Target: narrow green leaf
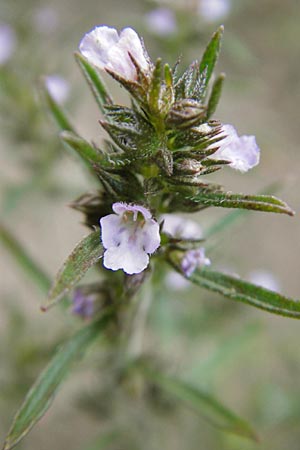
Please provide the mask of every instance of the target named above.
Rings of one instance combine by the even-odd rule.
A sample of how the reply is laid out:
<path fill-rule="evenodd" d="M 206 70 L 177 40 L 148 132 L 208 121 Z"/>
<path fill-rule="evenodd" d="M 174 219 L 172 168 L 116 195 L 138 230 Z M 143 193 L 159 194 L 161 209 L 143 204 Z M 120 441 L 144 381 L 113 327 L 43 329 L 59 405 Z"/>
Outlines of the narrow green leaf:
<path fill-rule="evenodd" d="M 17 413 L 15 417 L 11 428 L 6 439 L 3 450 L 9 450 L 15 446 L 20 440 L 26 436 L 31 429 L 45 413 L 51 404 L 58 388 L 76 361 L 81 357 L 87 348 L 104 329 L 110 320 L 110 316 L 106 315 L 97 321 L 83 328 L 61 347 L 30 389 L 23 403 Z"/>
<path fill-rule="evenodd" d="M 154 113 L 158 112 L 160 108 L 159 103 L 160 98 L 161 82 L 162 61 L 159 57 L 156 62 L 155 67 L 153 71 L 151 83 L 149 89 L 149 104 L 151 108 Z"/>
<path fill-rule="evenodd" d="M 220 26 L 218 30 L 213 34 L 212 38 L 207 47 L 203 55 L 200 65 L 199 70 L 200 74 L 206 70 L 206 74 L 205 79 L 203 83 L 205 87 L 204 92 L 207 87 L 214 69 L 215 65 L 217 61 L 220 49 L 222 37 L 223 36 L 224 28 L 223 26 Z"/>
<path fill-rule="evenodd" d="M 100 241 L 99 229 L 84 238 L 75 248 L 71 254 L 64 263 L 57 276 L 49 293 L 47 301 L 41 310 L 45 311 L 62 299 L 66 293 L 67 293 L 75 286 L 88 270 L 91 267 L 99 261 L 103 254 L 103 248 Z"/>
<path fill-rule="evenodd" d="M 234 194 L 227 192 L 212 192 L 203 190 L 189 199 L 197 203 L 200 203 L 206 206 L 215 206 L 229 208 L 249 209 L 259 211 L 279 213 L 283 213 L 292 216 L 295 214 L 287 204 L 274 196 L 268 195 L 256 195 Z"/>
<path fill-rule="evenodd" d="M 257 441 L 257 436 L 249 424 L 234 413 L 209 394 L 176 378 L 164 375 L 158 372 L 146 369 L 147 370 L 143 370 L 144 375 L 157 385 L 161 389 L 184 403 L 191 408 L 197 413 L 205 418 L 213 425 L 225 431 L 246 437 L 253 440 Z"/>
<path fill-rule="evenodd" d="M 43 292 L 47 292 L 49 288 L 51 283 L 50 278 L 46 274 L 40 267 L 32 258 L 23 247 L 19 241 L 6 229 L 3 224 L 0 224 L 0 240 L 13 257 L 18 264 L 24 271 L 34 282 Z"/>
<path fill-rule="evenodd" d="M 269 312 L 283 316 L 300 319 L 300 302 L 284 296 L 280 294 L 255 285 L 251 283 L 229 275 L 203 268 L 204 269 L 196 269 L 190 277 L 185 278 L 197 285 L 220 294 L 237 302 L 242 302 Z M 172 266 L 180 273 L 185 276 L 181 269 L 180 262 L 180 256 L 174 252 L 169 255 L 169 260 Z"/>
<path fill-rule="evenodd" d="M 109 166 L 106 158 L 94 147 L 88 142 L 84 139 L 79 136 L 75 133 L 68 131 L 64 131 L 60 133 L 61 139 L 79 155 L 89 168 L 92 168 L 94 163 L 100 164 L 102 167 Z"/>
<path fill-rule="evenodd" d="M 89 63 L 81 54 L 76 52 L 75 54 L 75 58 L 80 68 L 88 83 L 91 90 L 102 113 L 105 114 L 104 105 L 111 104 L 113 103 L 110 95 L 100 75 L 96 69 L 91 65 Z"/>
<path fill-rule="evenodd" d="M 59 128 L 62 130 L 74 131 L 73 127 L 69 121 L 64 111 L 63 110 L 53 98 L 49 92 L 44 82 L 42 82 L 40 86 L 40 89 L 41 97 L 48 109 L 51 113 Z"/>
<path fill-rule="evenodd" d="M 240 209 L 241 210 L 230 211 L 226 216 L 221 218 L 217 222 L 212 225 L 205 231 L 205 236 L 207 240 L 210 237 L 223 231 L 228 228 L 233 224 L 237 222 L 241 219 L 246 219 L 248 214 L 249 214 L 250 210 Z M 261 195 L 273 194 L 279 191 L 281 184 L 277 183 L 272 183 L 265 188 L 260 194 Z"/>
<path fill-rule="evenodd" d="M 225 74 L 221 73 L 215 81 L 213 85 L 209 100 L 208 102 L 206 119 L 209 120 L 216 110 L 217 107 L 220 99 L 224 82 L 225 78 Z"/>

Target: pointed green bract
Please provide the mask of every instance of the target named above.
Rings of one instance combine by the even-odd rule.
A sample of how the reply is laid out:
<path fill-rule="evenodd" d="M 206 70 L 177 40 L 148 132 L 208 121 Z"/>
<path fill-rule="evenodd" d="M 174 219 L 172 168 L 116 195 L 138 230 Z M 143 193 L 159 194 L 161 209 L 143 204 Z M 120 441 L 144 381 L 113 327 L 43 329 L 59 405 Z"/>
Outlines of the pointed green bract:
<path fill-rule="evenodd" d="M 71 254 L 64 263 L 58 274 L 50 291 L 48 297 L 47 302 L 43 305 L 42 310 L 46 310 L 55 304 L 76 285 L 89 269 L 91 267 L 97 263 L 103 255 L 103 248 L 100 241 L 100 232 L 97 230 L 84 238 L 75 248 Z"/>
<path fill-rule="evenodd" d="M 292 216 L 294 215 L 293 210 L 284 202 L 274 196 L 268 195 L 258 195 L 236 194 L 228 192 L 212 192 L 205 190 L 203 190 L 189 199 L 196 203 L 200 203 L 206 206 L 213 206 L 229 208 L 233 208 L 246 209 L 260 211 L 286 214 Z"/>
<path fill-rule="evenodd" d="M 161 81 L 162 61 L 159 57 L 159 59 L 157 59 L 155 67 L 153 71 L 151 83 L 149 89 L 149 97 L 148 99 L 151 110 L 154 113 L 158 112 L 160 108 L 159 101 L 160 99 Z"/>
<path fill-rule="evenodd" d="M 76 361 L 81 357 L 88 347 L 99 335 L 109 322 L 111 316 L 107 315 L 97 321 L 83 328 L 61 347 L 31 388 L 15 417 L 11 428 L 6 439 L 3 450 L 9 450 L 15 446 L 20 440 L 26 436 L 31 429 L 41 418 L 50 406 L 58 388 Z"/>
<path fill-rule="evenodd" d="M 107 166 L 110 167 L 110 165 L 107 158 L 97 149 L 85 140 L 76 134 L 70 131 L 64 131 L 60 134 L 61 140 L 65 143 L 79 155 L 86 165 L 91 169 L 95 163 L 100 164 L 103 168 Z"/>
<path fill-rule="evenodd" d="M 164 375 L 156 371 L 150 371 L 146 369 L 143 372 L 147 378 L 148 378 L 162 390 L 168 394 L 169 394 L 193 409 L 198 414 L 205 418 L 213 425 L 225 431 L 233 433 L 237 435 L 243 436 L 255 441 L 257 440 L 257 436 L 251 426 L 244 420 L 239 417 L 209 394 L 176 378 Z"/>
<path fill-rule="evenodd" d="M 80 68 L 88 83 L 98 105 L 100 109 L 103 114 L 105 113 L 104 109 L 104 105 L 111 104 L 113 103 L 110 95 L 99 73 L 81 54 L 76 52 L 75 54 L 75 58 Z"/>
<path fill-rule="evenodd" d="M 217 107 L 221 96 L 223 84 L 225 79 L 225 74 L 223 73 L 218 76 L 218 77 L 214 83 L 212 89 L 208 103 L 207 108 L 207 113 L 206 117 L 208 121 L 209 120 L 216 110 Z"/>
<path fill-rule="evenodd" d="M 212 38 L 207 47 L 203 55 L 200 65 L 199 69 L 200 75 L 206 70 L 206 75 L 203 81 L 203 86 L 205 87 L 204 92 L 204 97 L 209 82 L 217 61 L 221 45 L 221 42 L 224 30 L 224 26 L 220 26 L 220 28 L 213 34 Z"/>
<path fill-rule="evenodd" d="M 280 294 L 232 276 L 204 268 L 195 270 L 190 277 L 185 277 L 190 281 L 197 285 L 212 291 L 217 292 L 223 296 L 239 302 L 245 303 L 271 313 L 296 319 L 300 319 L 300 301 L 296 301 Z M 181 268 L 179 255 L 174 252 L 169 255 L 169 261 L 176 270 L 184 276 L 185 275 Z"/>
<path fill-rule="evenodd" d="M 49 92 L 44 82 L 42 82 L 40 86 L 40 90 L 41 96 L 45 103 L 48 109 L 51 113 L 59 128 L 62 130 L 74 131 L 74 129 L 67 117 L 61 106 L 55 101 Z"/>

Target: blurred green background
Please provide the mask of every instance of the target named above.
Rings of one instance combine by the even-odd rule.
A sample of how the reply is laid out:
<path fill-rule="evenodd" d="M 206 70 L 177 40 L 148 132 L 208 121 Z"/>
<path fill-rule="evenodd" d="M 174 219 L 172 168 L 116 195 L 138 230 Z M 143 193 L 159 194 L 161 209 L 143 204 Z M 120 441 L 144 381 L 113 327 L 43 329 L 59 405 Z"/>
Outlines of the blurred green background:
<path fill-rule="evenodd" d="M 107 24 L 119 28 L 130 25 L 142 35 L 152 59 L 161 56 L 173 64 L 180 54 L 185 65 L 201 55 L 212 33 L 220 23 L 225 23 L 225 36 L 218 71 L 226 71 L 227 80 L 216 118 L 236 126 L 240 134 L 255 134 L 261 150 L 261 164 L 244 176 L 227 168 L 211 177 L 235 192 L 256 193 L 275 183 L 276 194 L 289 203 L 297 213 L 299 209 L 299 174 L 300 166 L 299 139 L 300 61 L 299 56 L 300 22 L 300 5 L 298 0 L 232 0 L 227 16 L 210 21 L 196 12 L 197 1 L 169 1 L 165 3 L 176 15 L 177 31 L 167 36 L 158 35 L 149 25 L 148 12 L 164 4 L 137 0 L 68 0 L 62 1 L 0 0 L 0 24 L 10 24 L 15 34 L 15 44 L 10 58 L 0 65 L 0 155 L 1 220 L 51 280 L 66 256 L 87 231 L 80 223 L 82 217 L 67 206 L 75 197 L 95 187 L 88 175 L 76 160 L 66 152 L 59 140 L 55 126 L 38 98 L 38 84 L 41 76 L 60 75 L 70 84 L 65 105 L 80 133 L 87 138 L 99 142 L 103 134 L 98 124 L 99 112 L 72 56 L 83 34 L 97 24 Z M 91 353 L 74 376 L 64 386 L 53 407 L 19 447 L 25 450 L 60 449 L 158 449 L 252 450 L 258 448 L 266 450 L 299 449 L 300 435 L 300 327 L 297 321 L 273 316 L 250 307 L 235 304 L 199 289 L 165 292 L 153 304 L 150 316 L 149 347 L 158 348 L 170 367 L 197 386 L 204 387 L 251 422 L 262 438 L 259 445 L 217 431 L 188 410 L 153 412 L 141 405 L 129 404 L 119 391 L 112 393 L 106 385 L 110 375 L 101 370 L 101 348 Z M 58 308 L 44 314 L 38 309 L 45 295 L 45 282 L 38 284 L 23 271 L 6 248 L 1 246 L 0 363 L 0 440 L 4 439 L 13 415 L 27 390 L 58 344 L 71 333 L 78 322 L 69 313 Z M 299 269 L 300 239 L 300 219 L 253 212 L 220 235 L 208 253 L 214 267 L 238 273 L 242 278 L 250 278 L 253 270 L 265 270 L 274 277 L 281 292 L 297 299 L 300 295 Z M 113 417 L 122 431 L 122 441 L 104 447 L 99 438 L 113 428 Z M 207 209 L 196 217 L 199 223 L 206 229 L 227 212 Z M 109 81 L 115 97 L 126 103 L 126 95 Z"/>

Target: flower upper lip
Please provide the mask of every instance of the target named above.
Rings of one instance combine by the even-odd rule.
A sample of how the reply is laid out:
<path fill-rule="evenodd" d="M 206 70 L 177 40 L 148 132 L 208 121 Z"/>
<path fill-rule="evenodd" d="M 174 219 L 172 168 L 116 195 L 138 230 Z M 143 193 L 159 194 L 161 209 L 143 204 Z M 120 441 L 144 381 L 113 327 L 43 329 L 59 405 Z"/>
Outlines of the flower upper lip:
<path fill-rule="evenodd" d="M 149 58 L 137 33 L 130 27 L 125 28 L 119 33 L 115 28 L 104 26 L 97 26 L 87 33 L 80 42 L 79 49 L 83 56 L 90 62 L 102 70 L 109 70 L 128 80 L 137 80 L 137 74 L 135 66 L 131 59 L 130 54 L 141 69 L 145 71 L 149 70 Z"/>

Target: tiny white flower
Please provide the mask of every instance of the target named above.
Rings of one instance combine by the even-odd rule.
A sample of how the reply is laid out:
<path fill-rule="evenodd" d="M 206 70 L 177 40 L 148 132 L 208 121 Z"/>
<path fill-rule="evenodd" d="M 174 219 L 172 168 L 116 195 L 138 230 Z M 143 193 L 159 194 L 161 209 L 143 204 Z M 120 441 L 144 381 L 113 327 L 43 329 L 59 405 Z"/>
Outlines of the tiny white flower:
<path fill-rule="evenodd" d="M 257 165 L 260 159 L 260 150 L 256 143 L 255 136 L 238 136 L 236 129 L 231 125 L 226 124 L 222 127 L 223 129 L 222 133 L 225 138 L 218 142 L 219 148 L 210 158 L 213 159 L 230 161 L 230 167 L 242 172 L 246 172 Z"/>
<path fill-rule="evenodd" d="M 7 24 L 3 23 L 4 24 L 0 24 L 0 65 L 4 64 L 10 59 L 16 48 L 16 44 L 17 40 L 15 32 L 11 26 Z"/>
<path fill-rule="evenodd" d="M 131 205 L 124 203 L 118 202 L 111 205 L 114 213 L 104 217 L 100 220 L 102 244 L 106 250 L 104 254 L 104 267 L 115 271 L 121 269 L 128 274 L 134 274 L 142 272 L 149 265 L 149 254 L 153 254 L 160 244 L 159 224 L 153 219 L 149 210 L 143 206 L 137 205 Z"/>
<path fill-rule="evenodd" d="M 187 251 L 181 261 L 181 268 L 184 272 L 185 276 L 190 277 L 196 269 L 197 268 L 201 268 L 207 265 L 211 264 L 210 258 L 209 260 L 205 255 L 205 249 L 203 247 L 196 249 Z"/>
<path fill-rule="evenodd" d="M 175 238 L 184 239 L 198 239 L 202 238 L 202 230 L 199 224 L 194 221 L 187 220 L 180 216 L 172 214 L 166 214 L 162 216 L 164 222 L 163 227 L 163 231 Z"/>
<path fill-rule="evenodd" d="M 270 272 L 266 270 L 260 269 L 250 272 L 249 277 L 248 277 L 251 282 L 257 285 L 276 292 L 280 292 L 280 285 L 278 281 L 274 275 Z"/>
<path fill-rule="evenodd" d="M 124 28 L 120 33 L 115 29 L 104 25 L 96 27 L 86 34 L 80 42 L 79 49 L 83 56 L 91 63 L 102 70 L 108 69 L 128 80 L 137 80 L 136 68 L 130 58 L 129 53 L 132 55 L 142 70 L 149 71 L 149 65 L 145 51 L 138 35 L 132 28 Z"/>
<path fill-rule="evenodd" d="M 59 75 L 50 75 L 52 76 L 47 76 L 45 80 L 46 86 L 50 94 L 56 102 L 60 104 L 64 103 L 67 99 L 69 95 L 70 89 L 69 83 L 61 76 Z"/>
<path fill-rule="evenodd" d="M 231 4 L 230 0 L 198 0 L 198 12 L 201 16 L 206 22 L 214 22 L 218 21 L 227 17 L 229 13 L 231 8 Z"/>
<path fill-rule="evenodd" d="M 162 8 L 157 8 L 153 10 L 146 14 L 145 19 L 146 24 L 149 30 L 155 34 L 159 36 L 167 36 L 175 33 L 177 29 L 176 17 L 174 13 L 171 9 L 164 7 L 160 7 Z"/>

